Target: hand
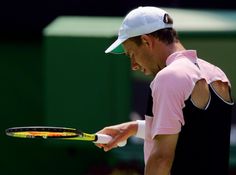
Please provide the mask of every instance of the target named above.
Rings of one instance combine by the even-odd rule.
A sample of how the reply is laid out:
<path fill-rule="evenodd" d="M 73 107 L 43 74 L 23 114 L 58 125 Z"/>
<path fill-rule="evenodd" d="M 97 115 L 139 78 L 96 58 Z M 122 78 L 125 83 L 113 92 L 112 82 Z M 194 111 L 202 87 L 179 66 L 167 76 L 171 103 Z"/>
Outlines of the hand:
<path fill-rule="evenodd" d="M 119 143 L 126 140 L 131 136 L 135 135 L 136 134 L 138 125 L 136 121 L 131 121 L 133 122 L 128 122 L 116 125 L 106 127 L 98 132 L 96 133 L 110 135 L 113 139 L 107 144 L 96 144 L 99 148 L 103 148 L 105 150 L 103 151 L 108 151 L 112 149 L 117 147 L 118 143 Z"/>

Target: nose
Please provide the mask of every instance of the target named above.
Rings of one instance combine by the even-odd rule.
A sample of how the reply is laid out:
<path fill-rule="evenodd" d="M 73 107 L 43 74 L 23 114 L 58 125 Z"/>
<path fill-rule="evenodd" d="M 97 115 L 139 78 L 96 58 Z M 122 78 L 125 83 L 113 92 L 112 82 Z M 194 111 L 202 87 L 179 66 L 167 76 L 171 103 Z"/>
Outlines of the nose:
<path fill-rule="evenodd" d="M 133 71 L 135 71 L 139 69 L 139 66 L 136 62 L 134 65 L 133 63 L 131 67 Z"/>
<path fill-rule="evenodd" d="M 131 68 L 134 72 L 135 71 L 139 69 L 139 64 L 134 61 L 134 59 L 131 59 Z"/>

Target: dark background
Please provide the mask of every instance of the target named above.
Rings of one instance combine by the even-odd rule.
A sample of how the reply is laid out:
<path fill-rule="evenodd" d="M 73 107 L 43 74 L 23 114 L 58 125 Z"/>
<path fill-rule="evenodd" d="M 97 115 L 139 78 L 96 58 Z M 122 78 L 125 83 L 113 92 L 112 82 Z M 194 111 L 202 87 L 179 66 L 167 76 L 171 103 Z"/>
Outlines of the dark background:
<path fill-rule="evenodd" d="M 35 175 L 42 174 L 68 174 L 64 172 L 78 172 L 79 160 L 86 156 L 88 151 L 78 151 L 77 146 L 75 144 L 68 148 L 60 146 L 53 146 L 47 147 L 45 143 L 37 140 L 33 141 L 20 142 L 11 138 L 6 137 L 4 131 L 8 127 L 14 126 L 35 125 L 39 125 L 44 124 L 45 119 L 44 114 L 45 113 L 43 104 L 44 98 L 43 86 L 44 82 L 43 77 L 43 70 L 44 64 L 42 60 L 43 54 L 43 41 L 42 30 L 58 16 L 67 15 L 90 16 L 125 16 L 127 12 L 136 7 L 148 5 L 152 6 L 182 8 L 203 9 L 236 9 L 235 2 L 228 0 L 200 0 L 196 1 L 184 0 L 139 0 L 114 0 L 110 1 L 100 0 L 23 0 L 1 0 L 0 3 L 0 114 L 1 118 L 0 127 L 1 128 L 0 135 L 0 168 L 1 166 L 0 174 L 6 174 L 10 175 L 17 174 Z M 133 101 L 144 101 L 146 97 L 144 93 L 138 93 L 148 91 L 148 84 L 137 81 L 133 83 L 132 89 L 134 94 Z M 93 157 L 101 164 L 107 160 L 104 156 L 104 152 L 92 149 L 93 145 L 86 144 L 91 154 L 97 154 Z M 145 113 L 143 104 L 133 104 L 132 108 L 141 114 Z M 95 166 L 92 174 L 95 175 L 97 170 Z M 90 164 L 86 161 L 83 166 Z M 67 166 L 62 163 L 72 164 Z M 128 167 L 133 167 L 127 164 Z M 67 170 L 68 166 L 71 169 Z"/>
<path fill-rule="evenodd" d="M 0 32 L 1 39 L 6 38 L 24 38 L 22 39 L 40 37 L 42 29 L 48 24 L 56 17 L 62 15 L 74 15 L 97 16 L 123 16 L 130 10 L 138 6 L 152 5 L 162 7 L 190 8 L 199 9 L 236 9 L 235 1 L 229 0 L 198 0 L 198 1 L 180 0 L 114 0 L 110 1 L 104 0 L 38 0 L 2 0 L 0 3 L 0 19 L 1 23 Z"/>

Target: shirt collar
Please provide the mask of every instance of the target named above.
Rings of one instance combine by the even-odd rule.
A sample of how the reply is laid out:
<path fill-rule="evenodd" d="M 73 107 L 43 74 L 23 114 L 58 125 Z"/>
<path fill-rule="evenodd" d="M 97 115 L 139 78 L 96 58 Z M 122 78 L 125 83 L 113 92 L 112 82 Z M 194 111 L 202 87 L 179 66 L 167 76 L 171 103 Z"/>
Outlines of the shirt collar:
<path fill-rule="evenodd" d="M 196 63 L 197 59 L 197 54 L 196 50 L 183 50 L 181 51 L 175 52 L 168 56 L 167 61 L 166 59 L 166 64 L 167 66 L 171 64 L 173 62 L 178 59 L 185 58 L 187 58 L 193 62 Z"/>

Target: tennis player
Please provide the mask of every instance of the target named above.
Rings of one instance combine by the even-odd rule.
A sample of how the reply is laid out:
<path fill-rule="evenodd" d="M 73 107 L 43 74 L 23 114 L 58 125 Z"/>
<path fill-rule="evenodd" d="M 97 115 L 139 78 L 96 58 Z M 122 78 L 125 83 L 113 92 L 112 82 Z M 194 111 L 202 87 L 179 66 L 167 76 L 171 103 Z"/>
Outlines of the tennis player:
<path fill-rule="evenodd" d="M 153 79 L 150 85 L 150 96 L 145 120 L 133 121 L 112 126 L 106 127 L 98 132 L 110 135 L 114 138 L 109 144 L 98 144 L 106 151 L 115 148 L 120 141 L 125 140 L 132 136 L 144 138 L 145 175 L 228 175 L 230 141 L 231 111 L 233 105 L 233 101 L 230 92 L 231 87 L 230 82 L 225 74 L 221 69 L 210 63 L 198 57 L 196 50 L 187 50 L 181 43 L 173 26 L 173 21 L 169 14 L 162 9 L 154 7 L 139 7 L 129 12 L 123 21 L 119 30 L 118 39 L 104 52 L 109 53 L 124 53 L 130 58 L 132 70 L 140 70 L 146 75 L 153 75 Z"/>

